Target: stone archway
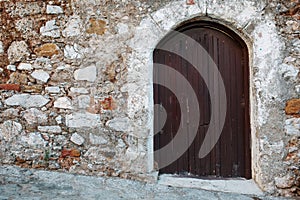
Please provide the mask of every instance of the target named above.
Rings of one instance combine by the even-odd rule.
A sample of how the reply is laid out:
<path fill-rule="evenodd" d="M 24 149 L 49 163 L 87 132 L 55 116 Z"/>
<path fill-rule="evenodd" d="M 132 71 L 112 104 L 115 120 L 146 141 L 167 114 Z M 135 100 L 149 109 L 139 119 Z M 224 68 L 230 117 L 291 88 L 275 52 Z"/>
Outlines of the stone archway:
<path fill-rule="evenodd" d="M 185 1 L 179 1 L 168 4 L 162 8 L 151 14 L 141 22 L 135 30 L 135 37 L 130 40 L 129 45 L 133 50 L 132 57 L 128 62 L 134 64 L 128 70 L 129 77 L 134 77 L 129 75 L 138 74 L 142 75 L 130 80 L 133 84 L 139 85 L 140 90 L 128 91 L 129 99 L 139 97 L 145 101 L 148 112 L 143 117 L 148 120 L 147 127 L 147 131 L 142 130 L 144 137 L 148 140 L 147 144 L 148 148 L 147 150 L 148 172 L 155 171 L 153 157 L 153 118 L 152 61 L 152 52 L 160 40 L 171 30 L 188 21 L 203 19 L 215 21 L 226 26 L 236 32 L 246 43 L 249 49 L 250 85 L 250 104 L 252 160 L 252 177 L 264 191 L 274 192 L 274 177 L 282 171 L 281 155 L 284 147 L 280 136 L 274 133 L 282 131 L 283 113 L 277 113 L 281 108 L 280 102 L 284 95 L 284 84 L 281 84 L 280 64 L 280 60 L 283 56 L 281 50 L 284 46 L 279 37 L 271 14 L 263 15 L 263 11 L 264 3 L 255 3 L 249 0 L 246 1 L 235 1 L 219 3 L 212 1 L 209 3 L 203 3 L 199 2 L 198 5 L 186 5 Z M 132 105 L 128 105 L 128 109 L 134 111 L 138 109 Z M 271 171 L 269 165 L 273 166 Z M 145 82 L 143 78 L 148 79 Z"/>

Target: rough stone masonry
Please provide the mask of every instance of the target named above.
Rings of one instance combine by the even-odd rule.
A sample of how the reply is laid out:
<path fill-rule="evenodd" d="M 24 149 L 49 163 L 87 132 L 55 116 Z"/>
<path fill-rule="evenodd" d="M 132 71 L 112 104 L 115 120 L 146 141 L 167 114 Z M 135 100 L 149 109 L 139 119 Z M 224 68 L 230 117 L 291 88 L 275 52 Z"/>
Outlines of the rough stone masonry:
<path fill-rule="evenodd" d="M 253 148 L 253 178 L 264 191 L 277 195 L 294 196 L 300 195 L 300 88 L 298 75 L 300 64 L 300 2 L 296 0 L 248 0 L 244 1 L 232 0 L 193 1 L 115 0 L 106 1 L 94 0 L 35 0 L 1 0 L 0 8 L 0 163 L 82 174 L 114 176 L 144 180 L 155 179 L 151 146 L 153 111 L 151 92 L 152 83 L 149 59 L 152 55 L 153 48 L 167 32 L 182 22 L 200 16 L 204 16 L 227 23 L 230 27 L 246 35 L 252 45 L 250 45 L 252 109 L 252 131 L 255 142 Z"/>

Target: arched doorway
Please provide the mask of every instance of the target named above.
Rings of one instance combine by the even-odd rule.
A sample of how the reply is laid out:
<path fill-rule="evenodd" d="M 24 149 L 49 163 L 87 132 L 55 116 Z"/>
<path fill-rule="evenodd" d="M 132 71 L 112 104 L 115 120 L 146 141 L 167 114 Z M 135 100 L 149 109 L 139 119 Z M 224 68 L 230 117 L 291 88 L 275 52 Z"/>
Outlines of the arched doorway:
<path fill-rule="evenodd" d="M 167 79 L 177 87 L 186 87 L 190 84 L 196 95 L 199 108 L 201 115 L 196 135 L 190 139 L 191 145 L 182 155 L 178 155 L 178 159 L 168 165 L 160 168 L 159 173 L 178 174 L 187 176 L 208 177 L 240 177 L 251 178 L 251 159 L 250 136 L 249 93 L 249 75 L 248 54 L 247 47 L 243 40 L 234 32 L 224 26 L 214 22 L 202 21 L 197 21 L 184 24 L 175 30 L 179 32 L 191 37 L 205 49 L 207 53 L 199 52 L 194 52 L 192 46 L 187 46 L 185 40 L 179 40 L 175 41 L 170 39 L 174 37 L 174 33 L 167 35 L 157 46 L 153 53 L 153 60 L 154 66 L 157 65 L 154 69 L 155 78 L 160 80 L 155 82 L 163 82 Z M 178 99 L 172 90 L 159 84 L 154 84 L 154 104 L 158 104 L 163 107 L 164 113 L 156 109 L 154 113 L 154 130 L 161 130 L 154 137 L 154 147 L 156 151 L 173 142 L 173 140 L 179 128 L 179 123 L 186 123 L 185 133 L 188 140 L 190 136 L 189 111 L 192 107 L 189 103 L 189 99 Z M 225 122 L 220 137 L 208 155 L 200 159 L 198 155 L 206 135 L 208 128 L 211 124 L 211 100 L 208 88 L 212 88 L 215 84 L 214 91 L 217 94 L 219 89 L 217 83 L 223 81 L 226 92 L 226 103 L 227 111 L 225 115 Z M 165 46 L 173 48 L 182 55 L 186 55 L 204 68 L 205 73 L 200 75 L 189 61 L 169 51 L 162 50 Z M 180 73 L 189 83 L 179 82 L 174 76 L 164 73 L 160 73 L 159 65 L 166 65 Z M 209 60 L 210 58 L 214 61 L 222 77 L 213 76 Z M 183 108 L 186 110 L 187 116 L 186 121 L 182 122 L 181 112 Z M 178 154 L 175 142 L 170 153 L 171 154 Z M 203 78 L 206 74 L 210 79 L 205 82 Z M 157 161 L 160 159 L 158 154 L 155 159 Z"/>

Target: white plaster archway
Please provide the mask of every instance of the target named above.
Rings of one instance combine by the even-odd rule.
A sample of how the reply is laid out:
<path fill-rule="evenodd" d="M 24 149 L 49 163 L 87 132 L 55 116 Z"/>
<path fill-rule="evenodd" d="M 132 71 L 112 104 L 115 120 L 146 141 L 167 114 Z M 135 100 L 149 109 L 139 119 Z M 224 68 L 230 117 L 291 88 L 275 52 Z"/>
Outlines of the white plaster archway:
<path fill-rule="evenodd" d="M 161 39 L 168 34 L 169 31 L 177 27 L 182 23 L 194 19 L 200 20 L 203 19 L 216 21 L 230 28 L 234 31 L 245 41 L 248 46 L 249 53 L 250 83 L 250 102 L 252 145 L 252 174 L 253 178 L 263 190 L 271 192 L 274 191 L 274 174 L 280 173 L 281 167 L 281 157 L 284 147 L 282 142 L 282 138 L 274 133 L 282 131 L 283 113 L 275 113 L 282 108 L 278 103 L 287 95 L 281 79 L 280 65 L 283 56 L 281 51 L 284 47 L 284 43 L 281 41 L 276 29 L 273 16 L 264 13 L 265 4 L 261 2 L 259 3 L 249 0 L 242 1 L 236 0 L 225 2 L 218 0 L 209 1 L 209 3 L 199 0 L 197 4 L 193 5 L 186 5 L 186 1 L 177 1 L 168 4 L 151 14 L 141 22 L 134 32 L 134 37 L 130 40 L 128 44 L 133 50 L 130 60 L 128 60 L 128 83 L 136 86 L 128 90 L 129 102 L 133 99 L 140 100 L 144 110 L 146 110 L 143 115 L 146 127 L 136 127 L 133 134 L 138 135 L 139 138 L 143 138 L 147 140 L 147 149 L 145 153 L 148 167 L 148 173 L 154 170 L 153 153 L 153 119 L 152 62 L 152 52 Z M 140 107 L 128 103 L 129 119 L 134 120 L 134 113 L 139 112 Z M 279 127 L 278 130 L 273 127 Z"/>

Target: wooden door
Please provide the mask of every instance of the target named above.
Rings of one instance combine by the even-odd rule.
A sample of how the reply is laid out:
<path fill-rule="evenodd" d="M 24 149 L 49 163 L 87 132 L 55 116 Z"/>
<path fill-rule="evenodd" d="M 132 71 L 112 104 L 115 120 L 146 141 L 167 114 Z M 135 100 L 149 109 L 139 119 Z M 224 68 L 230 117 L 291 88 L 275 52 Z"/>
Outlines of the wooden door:
<path fill-rule="evenodd" d="M 160 169 L 159 173 L 178 174 L 188 176 L 219 178 L 226 177 L 240 177 L 251 178 L 251 159 L 250 140 L 249 105 L 249 85 L 248 62 L 248 54 L 246 44 L 231 30 L 221 25 L 211 22 L 194 22 L 186 25 L 176 30 L 192 38 L 200 44 L 208 53 L 216 64 L 221 75 L 226 89 L 227 105 L 227 111 L 225 119 L 225 123 L 220 137 L 217 143 L 212 150 L 206 157 L 199 159 L 198 154 L 210 123 L 211 111 L 211 101 L 208 88 L 199 72 L 185 59 L 168 51 L 157 48 L 166 45 L 178 48 L 184 54 L 190 54 L 194 49 L 185 45 L 185 41 L 179 40 L 170 45 L 169 39 L 174 36 L 168 36 L 163 39 L 154 51 L 153 58 L 154 65 L 162 64 L 172 68 L 184 76 L 186 80 L 190 83 L 197 97 L 201 115 L 197 134 L 187 151 L 175 161 L 169 165 Z M 158 150 L 171 143 L 176 134 L 181 120 L 180 103 L 174 93 L 168 88 L 158 84 L 154 84 L 154 103 L 163 106 L 167 114 L 166 121 L 160 132 L 154 136 L 154 149 Z M 155 68 L 155 73 L 159 74 L 158 78 L 163 80 L 170 79 L 177 87 L 183 87 L 184 83 L 178 83 L 175 78 L 166 74 L 160 74 L 160 70 L 159 65 Z M 193 53 L 193 59 L 198 59 L 198 64 L 207 65 L 207 54 L 200 55 Z M 162 117 L 159 112 L 154 112 L 154 131 L 161 125 Z M 220 80 L 210 79 L 207 84 L 213 84 Z M 206 73 L 211 73 L 209 66 Z M 186 133 L 187 138 L 189 134 L 187 128 Z M 176 146 L 173 152 L 169 153 L 176 153 Z"/>

